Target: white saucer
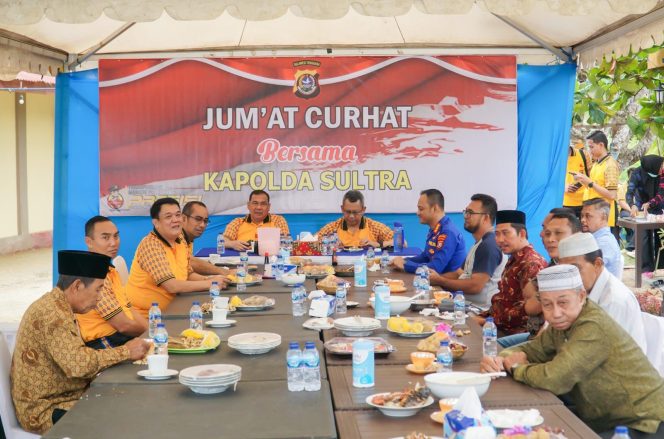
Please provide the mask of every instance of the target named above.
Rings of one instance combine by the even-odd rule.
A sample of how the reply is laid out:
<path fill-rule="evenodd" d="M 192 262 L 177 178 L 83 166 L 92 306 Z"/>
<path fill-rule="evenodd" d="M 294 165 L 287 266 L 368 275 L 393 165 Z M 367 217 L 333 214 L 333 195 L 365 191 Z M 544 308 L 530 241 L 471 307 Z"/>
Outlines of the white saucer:
<path fill-rule="evenodd" d="M 210 320 L 205 322 L 205 325 L 210 327 L 217 328 L 229 327 L 235 324 L 237 320 L 228 319 L 227 320 L 221 321 L 214 321 Z"/>
<path fill-rule="evenodd" d="M 147 369 L 137 371 L 137 375 L 143 377 L 148 380 L 164 380 L 172 377 L 178 375 L 179 372 L 177 370 L 167 369 L 165 375 L 152 375 L 148 369 Z"/>

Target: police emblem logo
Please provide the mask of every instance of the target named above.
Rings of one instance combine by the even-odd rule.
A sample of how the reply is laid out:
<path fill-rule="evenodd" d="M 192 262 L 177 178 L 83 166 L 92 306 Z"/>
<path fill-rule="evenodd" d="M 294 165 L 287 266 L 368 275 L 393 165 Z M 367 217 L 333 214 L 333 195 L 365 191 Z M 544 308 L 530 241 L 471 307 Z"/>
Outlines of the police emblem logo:
<path fill-rule="evenodd" d="M 295 74 L 295 82 L 293 91 L 296 96 L 306 99 L 312 98 L 318 95 L 320 91 L 318 80 L 319 76 L 315 70 L 298 70 Z"/>
<path fill-rule="evenodd" d="M 114 185 L 109 188 L 109 194 L 106 199 L 106 203 L 108 207 L 112 210 L 118 210 L 122 207 L 124 203 L 124 199 L 122 195 L 118 186 Z"/>

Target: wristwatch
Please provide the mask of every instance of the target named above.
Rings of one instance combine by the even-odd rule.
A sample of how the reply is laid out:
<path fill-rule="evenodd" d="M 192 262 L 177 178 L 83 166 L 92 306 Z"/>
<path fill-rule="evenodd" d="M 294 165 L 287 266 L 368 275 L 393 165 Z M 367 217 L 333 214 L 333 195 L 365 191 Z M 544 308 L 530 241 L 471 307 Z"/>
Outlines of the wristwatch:
<path fill-rule="evenodd" d="M 593 188 L 594 184 L 594 183 L 592 180 L 588 185 L 587 187 L 591 189 Z"/>

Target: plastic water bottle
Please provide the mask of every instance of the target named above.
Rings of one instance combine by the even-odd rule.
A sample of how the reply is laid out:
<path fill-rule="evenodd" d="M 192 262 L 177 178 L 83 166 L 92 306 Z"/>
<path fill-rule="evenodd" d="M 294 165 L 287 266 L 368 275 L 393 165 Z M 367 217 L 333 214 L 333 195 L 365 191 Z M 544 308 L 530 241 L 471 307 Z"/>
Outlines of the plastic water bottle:
<path fill-rule="evenodd" d="M 389 252 L 385 249 L 384 249 L 381 255 L 380 265 L 381 267 L 381 272 L 384 274 L 388 274 L 390 273 L 389 264 L 390 261 L 389 256 Z"/>
<path fill-rule="evenodd" d="M 284 266 L 284 260 L 283 255 L 280 253 L 277 255 L 276 270 L 275 272 L 275 268 L 273 265 L 273 270 L 274 276 L 276 280 L 281 280 L 282 274 L 283 276 Z"/>
<path fill-rule="evenodd" d="M 625 426 L 616 426 L 614 434 L 611 439 L 630 439 L 628 428 Z"/>
<path fill-rule="evenodd" d="M 422 278 L 422 272 L 425 266 L 421 265 L 419 266 L 418 266 L 415 272 L 415 274 L 413 278 L 413 286 L 415 290 L 416 293 L 419 293 L 421 290 L 421 284 L 420 282 Z"/>
<path fill-rule="evenodd" d="M 339 239 L 337 234 L 336 232 L 331 235 L 330 244 L 332 247 L 338 251 L 340 246 L 339 245 Z"/>
<path fill-rule="evenodd" d="M 247 252 L 242 252 L 240 256 L 240 264 L 241 264 L 245 274 L 245 277 L 249 269 L 248 264 L 248 260 L 249 260 Z"/>
<path fill-rule="evenodd" d="M 430 293 L 430 274 L 429 270 L 427 266 L 421 266 L 422 269 L 420 273 L 420 283 L 419 281 L 420 291 L 424 291 L 424 295 L 421 298 L 421 300 L 431 300 Z"/>
<path fill-rule="evenodd" d="M 322 248 L 321 252 L 323 256 L 327 256 L 331 255 L 330 248 L 330 240 L 328 235 L 324 235 L 322 242 Z"/>
<path fill-rule="evenodd" d="M 217 237 L 216 247 L 217 249 L 217 254 L 221 255 L 225 253 L 225 239 L 223 235 L 223 233 L 219 233 Z"/>
<path fill-rule="evenodd" d="M 336 306 L 335 313 L 341 315 L 347 313 L 347 300 L 346 302 L 347 294 L 346 287 L 344 282 L 338 282 L 335 295 L 336 299 Z"/>
<path fill-rule="evenodd" d="M 440 346 L 436 354 L 436 360 L 438 364 L 437 369 L 438 373 L 448 372 L 452 372 L 453 364 L 453 355 L 451 350 L 449 346 L 449 340 L 445 340 L 440 342 Z"/>
<path fill-rule="evenodd" d="M 203 329 L 203 316 L 201 307 L 199 301 L 194 301 L 190 310 L 190 329 L 201 330 Z"/>
<path fill-rule="evenodd" d="M 307 391 L 319 391 L 321 387 L 320 364 L 320 357 L 314 342 L 310 341 L 306 341 L 302 357 L 304 365 L 304 389 Z"/>
<path fill-rule="evenodd" d="M 154 346 L 154 354 L 159 355 L 168 355 L 168 334 L 165 327 L 164 323 L 159 323 L 156 330 L 153 338 Z"/>
<path fill-rule="evenodd" d="M 373 261 L 375 258 L 375 250 L 374 248 L 370 246 L 367 250 L 366 257 L 369 262 L 369 263 L 373 263 Z"/>
<path fill-rule="evenodd" d="M 403 252 L 404 240 L 404 232 L 402 224 L 399 222 L 394 222 L 394 233 L 393 237 L 394 243 L 394 250 L 397 254 Z"/>
<path fill-rule="evenodd" d="M 211 301 L 214 302 L 214 300 L 220 296 L 220 287 L 217 281 L 213 281 L 211 284 L 209 291 Z"/>
<path fill-rule="evenodd" d="M 247 287 L 246 284 L 246 274 L 245 264 L 241 263 L 237 268 L 236 274 L 237 280 L 236 286 L 237 292 L 245 292 Z"/>
<path fill-rule="evenodd" d="M 286 358 L 287 368 L 287 373 L 288 391 L 300 391 L 304 390 L 304 385 L 302 361 L 302 353 L 297 342 L 290 342 Z"/>
<path fill-rule="evenodd" d="M 306 291 L 303 286 L 300 282 L 299 284 L 295 284 L 291 292 L 292 306 L 292 312 L 293 316 L 297 317 L 302 316 L 306 313 L 305 305 L 306 295 Z"/>
<path fill-rule="evenodd" d="M 153 302 L 151 307 L 149 310 L 148 318 L 149 322 L 149 338 L 154 338 L 158 324 L 161 323 L 161 311 L 159 307 L 157 302 Z"/>
<path fill-rule="evenodd" d="M 482 332 L 483 336 L 483 355 L 485 356 L 496 357 L 498 348 L 497 347 L 497 328 L 492 317 L 487 317 L 485 324 L 484 324 Z"/>
<path fill-rule="evenodd" d="M 461 326 L 465 324 L 465 299 L 463 294 L 461 291 L 457 291 L 454 296 L 454 326 Z"/>
<path fill-rule="evenodd" d="M 359 259 L 355 261 L 354 266 L 354 283 L 355 287 L 367 287 L 367 263 L 366 259 L 363 254 Z"/>

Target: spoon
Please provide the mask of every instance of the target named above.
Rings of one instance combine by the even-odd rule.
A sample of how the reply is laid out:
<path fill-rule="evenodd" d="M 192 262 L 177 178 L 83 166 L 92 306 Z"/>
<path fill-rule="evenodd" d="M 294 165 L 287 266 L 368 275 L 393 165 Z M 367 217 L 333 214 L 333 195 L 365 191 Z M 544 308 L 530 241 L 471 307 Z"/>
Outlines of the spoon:
<path fill-rule="evenodd" d="M 419 293 L 414 295 L 415 296 L 410 297 L 410 299 L 411 301 L 423 296 L 426 292 L 427 291 L 423 291 Z"/>
<path fill-rule="evenodd" d="M 484 382 L 486 377 L 493 378 L 502 377 L 506 377 L 506 372 L 493 372 L 491 373 L 484 373 L 477 375 L 469 377 L 459 379 L 455 382 L 458 384 L 471 384 L 480 383 Z"/>

